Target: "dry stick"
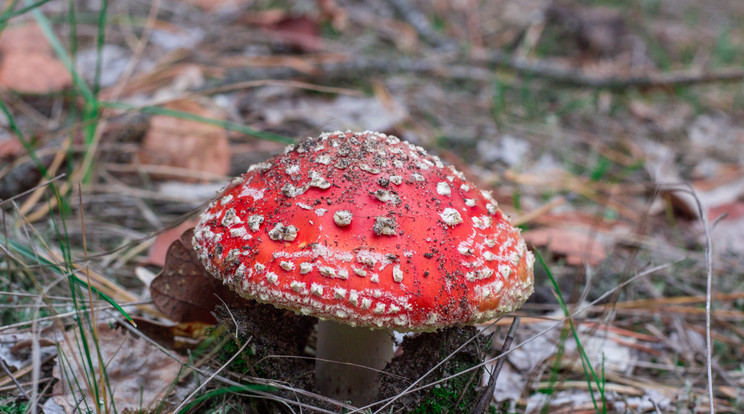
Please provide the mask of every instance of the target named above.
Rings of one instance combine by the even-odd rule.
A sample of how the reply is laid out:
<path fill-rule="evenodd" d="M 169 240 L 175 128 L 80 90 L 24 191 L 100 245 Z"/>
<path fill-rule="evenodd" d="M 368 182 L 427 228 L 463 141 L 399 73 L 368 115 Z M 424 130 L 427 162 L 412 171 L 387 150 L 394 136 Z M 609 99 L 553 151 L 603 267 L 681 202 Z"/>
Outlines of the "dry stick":
<path fill-rule="evenodd" d="M 541 61 L 532 61 L 517 58 L 498 51 L 483 59 L 474 59 L 482 63 L 491 64 L 511 69 L 517 72 L 548 79 L 562 84 L 595 88 L 618 89 L 629 87 L 663 87 L 720 82 L 734 82 L 744 80 L 744 69 L 733 67 L 712 71 L 703 72 L 699 70 L 686 70 L 650 73 L 626 76 L 595 76 L 569 68 Z"/>
<path fill-rule="evenodd" d="M 560 196 L 553 199 L 549 202 L 533 210 L 523 214 L 517 217 L 512 220 L 512 225 L 519 226 L 527 223 L 547 213 L 553 209 L 562 205 L 565 204 L 566 200 L 564 197 Z"/>
<path fill-rule="evenodd" d="M 511 325 L 506 338 L 502 347 L 501 353 L 508 352 L 513 342 L 518 327 L 520 323 L 520 317 L 515 317 Z M 497 379 L 503 366 L 505 359 L 500 357 L 492 375 L 496 379 Z"/>
<path fill-rule="evenodd" d="M 0 367 L 4 372 L 11 380 L 15 385 L 21 394 L 27 401 L 31 401 L 30 397 L 23 388 L 22 386 L 15 377 L 10 371 L 1 357 L 0 359 Z"/>
<path fill-rule="evenodd" d="M 621 75 L 599 76 L 590 75 L 574 69 L 551 63 L 516 58 L 501 52 L 495 52 L 484 58 L 473 58 L 458 55 L 453 58 L 448 55 L 447 59 L 454 62 L 467 62 L 468 64 L 451 64 L 447 62 L 437 61 L 432 58 L 414 60 L 407 58 L 393 60 L 389 58 L 367 59 L 348 57 L 346 61 L 318 63 L 316 72 L 325 78 L 346 77 L 362 73 L 392 73 L 427 74 L 455 80 L 464 80 L 490 82 L 494 77 L 493 66 L 504 68 L 523 74 L 571 86 L 607 89 L 613 89 L 653 87 L 665 87 L 723 82 L 736 82 L 744 80 L 744 70 L 737 67 L 726 68 L 704 72 L 697 70 L 686 70 L 650 73 L 627 76 Z M 210 85 L 204 88 L 229 85 L 235 82 L 264 79 L 288 79 L 306 76 L 306 74 L 289 67 L 260 69 L 252 67 L 248 69 L 237 69 L 228 74 L 225 81 Z"/>
<path fill-rule="evenodd" d="M 501 370 L 506 359 L 500 358 L 490 374 L 489 382 L 484 393 L 481 397 L 476 407 L 472 411 L 473 414 L 484 413 L 487 407 L 493 398 L 493 393 Z M 516 331 L 520 323 L 520 317 L 514 317 L 509 330 L 500 351 L 500 354 L 508 351 L 511 346 L 516 333 Z"/>
<path fill-rule="evenodd" d="M 157 16 L 160 9 L 161 0 L 154 0 L 151 5 L 143 31 L 133 51 L 132 56 L 129 60 L 121 78 L 114 87 L 112 93 L 113 101 L 117 100 L 123 91 L 130 79 L 136 67 L 139 62 L 147 44 L 149 41 L 152 31 L 157 20 Z"/>
<path fill-rule="evenodd" d="M 0 200 L 0 207 L 7 203 L 11 202 L 28 194 L 34 192 L 41 187 L 45 187 L 53 182 L 58 181 L 66 176 L 64 172 L 50 179 L 42 182 L 38 184 L 32 188 L 4 200 Z"/>
<path fill-rule="evenodd" d="M 207 95 L 212 95 L 242 90 L 244 89 L 268 86 L 277 86 L 300 89 L 332 94 L 364 97 L 365 93 L 352 89 L 319 85 L 306 82 L 290 80 L 266 79 L 262 80 L 251 80 L 240 82 L 227 84 L 225 85 L 207 89 L 201 89 L 197 92 L 187 93 L 174 97 L 164 98 L 160 100 L 152 102 L 151 105 L 156 105 L 161 106 L 169 103 Z"/>
<path fill-rule="evenodd" d="M 3 332 L 17 328 L 21 328 L 32 324 L 34 321 L 39 322 L 52 321 L 67 317 L 73 316 L 77 314 L 77 311 L 69 311 L 71 312 L 61 313 L 45 317 L 38 318 L 34 320 L 20 322 L 10 325 L 0 326 L 0 332 Z M 146 300 L 148 301 L 143 301 L 119 304 L 120 307 L 138 306 L 152 304 L 152 300 Z M 113 306 L 109 304 L 105 304 L 94 308 L 97 310 L 114 310 Z"/>
<path fill-rule="evenodd" d="M 43 180 L 40 184 L 36 186 L 36 189 L 30 197 L 23 202 L 19 210 L 22 217 L 26 216 L 41 198 L 46 187 L 41 185 L 54 180 Z M 68 148 L 70 144 L 70 140 L 64 140 L 61 146 L 57 151 L 50 165 L 47 170 L 47 174 L 55 174 L 60 167 L 62 163 L 66 158 Z M 56 203 L 56 199 L 53 198 L 50 202 Z M 34 220 L 28 220 L 29 222 Z M 64 186 L 64 182 L 62 186 Z"/>

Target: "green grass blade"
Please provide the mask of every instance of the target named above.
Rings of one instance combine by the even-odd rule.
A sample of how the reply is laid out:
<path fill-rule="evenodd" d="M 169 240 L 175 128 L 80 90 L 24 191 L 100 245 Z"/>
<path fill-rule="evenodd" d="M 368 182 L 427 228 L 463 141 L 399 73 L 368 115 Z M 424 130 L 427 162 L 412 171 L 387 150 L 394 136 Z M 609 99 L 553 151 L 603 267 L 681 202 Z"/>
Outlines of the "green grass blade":
<path fill-rule="evenodd" d="M 204 401 L 224 394 L 230 393 L 241 392 L 262 391 L 269 392 L 277 390 L 273 387 L 262 385 L 252 384 L 254 385 L 232 386 L 212 390 L 197 398 L 179 411 L 179 414 L 186 414 L 190 408 Z"/>
<path fill-rule="evenodd" d="M 48 172 L 45 166 L 37 156 L 33 148 L 30 143 L 25 137 L 22 131 L 20 130 L 15 122 L 14 118 L 5 104 L 1 99 L 0 102 L 0 110 L 6 117 L 9 127 L 24 148 L 24 149 L 46 180 L 49 180 Z"/>
<path fill-rule="evenodd" d="M 103 52 L 103 47 L 105 43 L 105 36 L 107 20 L 108 0 L 101 0 L 101 9 L 98 16 L 98 29 L 96 41 L 96 51 L 97 55 L 93 88 L 96 95 L 97 96 L 100 89 L 100 82 L 102 70 Z"/>
<path fill-rule="evenodd" d="M 0 17 L 0 25 L 4 25 L 7 21 L 13 18 L 24 14 L 36 8 L 37 8 L 50 1 L 51 0 L 41 0 L 34 3 L 28 5 L 16 11 L 12 11 L 15 7 L 17 0 L 13 0 L 15 1 L 7 8 L 5 13 Z"/>
<path fill-rule="evenodd" d="M 54 32 L 50 21 L 39 8 L 33 8 L 31 13 L 42 31 L 52 47 L 56 55 L 67 69 L 73 78 L 73 81 L 76 87 L 80 92 L 87 103 L 96 102 L 97 100 L 93 93 L 77 71 L 70 56 Z"/>
<path fill-rule="evenodd" d="M 573 319 L 568 319 L 569 326 L 575 341 L 580 356 L 591 398 L 596 412 L 599 413 L 605 413 L 607 409 L 605 394 L 604 381 L 599 379 L 588 357 L 573 323 Z M 563 312 L 566 317 L 571 316 L 558 284 L 544 260 L 538 251 L 534 251 L 536 257 L 547 273 L 555 292 L 556 297 Z M 596 384 L 602 403 L 602 409 L 600 409 L 596 400 L 592 386 L 592 381 Z"/>
<path fill-rule="evenodd" d="M 0 236 L 0 240 L 14 252 L 31 261 L 38 261 L 44 266 L 50 269 L 56 273 L 68 277 L 71 282 L 85 289 L 89 288 L 118 311 L 124 317 L 131 323 L 135 323 L 128 313 L 111 298 L 100 290 L 93 286 L 89 286 L 87 282 L 79 278 L 70 271 L 66 271 L 57 264 L 45 258 L 36 255 L 33 251 L 14 240 L 7 240 L 4 236 Z"/>

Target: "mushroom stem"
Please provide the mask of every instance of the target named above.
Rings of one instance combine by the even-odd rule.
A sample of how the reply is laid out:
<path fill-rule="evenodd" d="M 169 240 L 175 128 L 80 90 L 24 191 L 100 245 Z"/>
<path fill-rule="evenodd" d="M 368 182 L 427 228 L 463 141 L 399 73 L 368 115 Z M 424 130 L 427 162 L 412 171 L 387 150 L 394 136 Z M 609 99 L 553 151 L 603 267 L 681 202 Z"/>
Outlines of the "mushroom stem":
<path fill-rule="evenodd" d="M 363 327 L 353 327 L 322 319 L 318 324 L 318 337 L 316 349 L 316 369 L 315 374 L 316 384 L 321 394 L 339 400 L 348 400 L 357 407 L 373 403 L 377 393 L 378 385 L 376 380 L 379 370 L 383 369 L 392 358 L 393 350 L 392 334 L 385 330 L 374 330 Z"/>

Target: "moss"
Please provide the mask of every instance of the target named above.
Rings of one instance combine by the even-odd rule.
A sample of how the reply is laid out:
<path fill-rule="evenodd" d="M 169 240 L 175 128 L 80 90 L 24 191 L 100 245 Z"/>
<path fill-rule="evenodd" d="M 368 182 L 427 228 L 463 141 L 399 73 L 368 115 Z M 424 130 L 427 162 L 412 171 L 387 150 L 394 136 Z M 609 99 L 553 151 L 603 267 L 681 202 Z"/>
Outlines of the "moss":
<path fill-rule="evenodd" d="M 15 398 L 9 397 L 0 397 L 0 413 L 5 414 L 23 414 L 27 412 L 28 406 L 28 402 L 23 402 Z"/>
<path fill-rule="evenodd" d="M 442 413 L 470 413 L 480 397 L 482 387 L 480 387 L 480 370 L 475 370 L 458 376 L 450 380 L 431 388 L 425 398 L 417 408 L 411 413 L 419 414 Z M 473 364 L 460 361 L 455 363 L 454 369 L 448 372 L 449 375 L 464 371 L 475 366 Z"/>
<path fill-rule="evenodd" d="M 474 327 L 452 328 L 433 333 L 427 333 L 408 338 L 402 343 L 403 352 L 390 363 L 385 372 L 391 374 L 380 378 L 381 386 L 379 399 L 398 396 L 390 411 L 395 412 L 410 412 L 419 414 L 438 413 L 470 413 L 480 400 L 481 396 L 485 391 L 481 384 L 483 368 L 477 366 L 482 362 L 486 346 L 485 341 Z M 422 377 L 430 370 L 434 370 L 429 375 L 417 382 L 417 385 L 425 385 L 450 376 L 454 377 L 440 384 L 428 387 L 420 391 L 402 394 L 404 390 L 410 386 L 411 382 Z M 440 367 L 434 368 L 440 361 L 445 361 Z M 472 339 L 474 339 L 459 350 L 460 346 Z"/>

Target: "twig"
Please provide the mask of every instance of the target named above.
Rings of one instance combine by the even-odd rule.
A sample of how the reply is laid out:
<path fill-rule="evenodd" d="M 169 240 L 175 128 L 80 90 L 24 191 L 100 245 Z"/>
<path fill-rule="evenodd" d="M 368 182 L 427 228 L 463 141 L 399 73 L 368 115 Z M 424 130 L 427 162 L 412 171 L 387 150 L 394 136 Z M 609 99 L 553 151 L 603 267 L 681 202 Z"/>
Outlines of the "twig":
<path fill-rule="evenodd" d="M 76 310 L 44 317 L 41 317 L 34 320 L 24 321 L 0 327 L 0 333 L 6 331 L 24 327 L 30 325 L 35 321 L 40 322 L 59 319 L 76 315 L 79 312 Z M 136 302 L 119 304 L 120 307 L 137 306 L 153 304 L 151 299 L 146 301 L 140 301 Z M 95 308 L 97 310 L 111 310 L 115 308 L 111 305 L 106 303 L 106 305 L 102 305 Z"/>
<path fill-rule="evenodd" d="M 503 345 L 500 353 L 508 352 L 513 342 L 518 327 L 520 323 L 520 317 L 515 317 L 511 325 Z M 499 375 L 505 361 L 505 358 L 499 358 L 494 371 L 493 376 L 497 379 Z"/>
<path fill-rule="evenodd" d="M 10 371 L 3 360 L 0 357 L 0 367 L 4 372 L 11 380 L 15 385 L 21 394 L 27 401 L 31 401 L 31 397 L 29 396 L 15 377 Z"/>
<path fill-rule="evenodd" d="M 715 414 L 715 408 L 713 384 L 713 375 L 712 371 L 713 367 L 712 359 L 711 318 L 712 290 L 712 242 L 708 220 L 707 211 L 703 208 L 702 203 L 694 189 L 690 184 L 686 184 L 695 200 L 699 212 L 699 216 L 704 230 L 706 243 L 705 244 L 706 280 L 706 289 L 705 312 L 706 328 L 705 332 L 706 340 L 706 358 L 709 401 L 709 410 L 711 414 Z"/>
<path fill-rule="evenodd" d="M 706 210 L 692 185 L 688 183 L 680 184 L 662 185 L 659 187 L 669 191 L 678 191 L 687 193 L 694 199 L 704 231 L 705 237 L 706 286 L 705 303 L 705 326 L 706 348 L 707 386 L 709 401 L 709 410 L 711 414 L 715 414 L 715 406 L 713 384 L 713 376 L 711 319 L 712 309 L 711 311 L 713 293 L 712 280 L 712 241 L 710 233 L 710 226 Z"/>
<path fill-rule="evenodd" d="M 489 56 L 480 60 L 480 62 L 507 68 L 528 75 L 547 79 L 563 84 L 601 89 L 619 89 L 631 87 L 639 88 L 650 87 L 664 87 L 723 82 L 734 82 L 744 80 L 744 70 L 738 67 L 730 67 L 712 71 L 689 70 L 649 73 L 628 76 L 624 75 L 595 76 L 574 69 L 544 61 L 537 61 L 515 58 L 497 50 Z"/>
<path fill-rule="evenodd" d="M 601 89 L 614 89 L 681 86 L 722 82 L 736 82 L 744 80 L 744 70 L 737 67 L 731 67 L 708 71 L 692 70 L 685 70 L 628 75 L 595 76 L 566 66 L 545 61 L 521 59 L 496 51 L 489 56 L 472 58 L 460 55 L 430 56 L 425 59 L 410 59 L 406 57 L 398 59 L 384 58 L 368 59 L 348 57 L 344 62 L 321 62 L 316 64 L 316 70 L 312 72 L 325 80 L 342 77 L 350 77 L 362 73 L 393 73 L 423 74 L 455 80 L 464 80 L 490 82 L 494 77 L 493 66 L 511 70 L 521 74 L 544 79 L 565 85 Z M 308 75 L 291 67 L 265 68 L 250 67 L 230 70 L 222 82 L 206 85 L 203 89 L 226 86 L 233 83 L 264 79 L 286 79 L 301 78 Z"/>
<path fill-rule="evenodd" d="M 26 195 L 36 191 L 38 189 L 44 187 L 53 183 L 60 180 L 66 176 L 66 173 L 62 173 L 49 180 L 40 183 L 29 189 L 4 200 L 0 200 L 0 207 L 7 203 L 11 202 Z"/>
<path fill-rule="evenodd" d="M 190 400 L 216 376 L 225 368 L 229 366 L 236 357 L 242 354 L 243 351 L 251 342 L 252 337 L 247 339 L 244 344 L 240 348 L 229 360 L 218 369 L 204 381 L 182 401 L 173 411 L 174 413 L 178 413 L 187 403 Z"/>
<path fill-rule="evenodd" d="M 490 374 L 488 384 L 484 393 L 477 405 L 472 411 L 473 414 L 485 413 L 487 406 L 493 398 L 493 394 L 497 380 L 506 358 L 500 358 Z M 520 323 L 520 317 L 515 317 L 512 321 L 511 325 L 503 344 L 500 353 L 508 352 L 513 342 L 518 327 Z"/>

